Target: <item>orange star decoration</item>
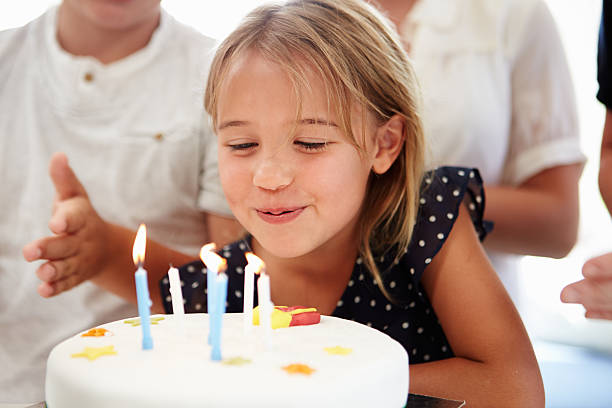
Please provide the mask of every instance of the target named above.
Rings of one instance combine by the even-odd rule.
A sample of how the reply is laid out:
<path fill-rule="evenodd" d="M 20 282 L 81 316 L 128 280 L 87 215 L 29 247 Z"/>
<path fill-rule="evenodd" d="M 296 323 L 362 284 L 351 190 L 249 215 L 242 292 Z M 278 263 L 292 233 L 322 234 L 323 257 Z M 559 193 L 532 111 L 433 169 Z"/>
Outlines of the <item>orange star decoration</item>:
<path fill-rule="evenodd" d="M 291 364 L 281 368 L 290 374 L 297 374 L 310 375 L 317 370 L 315 370 L 307 365 L 303 364 Z"/>
<path fill-rule="evenodd" d="M 351 354 L 353 350 L 351 348 L 347 348 L 339 346 L 334 346 L 336 347 L 328 347 L 323 349 L 329 354 L 332 355 L 346 355 Z"/>
<path fill-rule="evenodd" d="M 114 349 L 113 345 L 102 347 L 85 347 L 83 351 L 79 353 L 72 354 L 71 357 L 75 358 L 82 357 L 86 358 L 90 361 L 93 361 L 102 356 L 107 355 L 115 355 L 118 353 Z"/>
<path fill-rule="evenodd" d="M 111 336 L 112 334 L 111 332 L 106 329 L 102 328 L 93 328 L 88 331 L 87 332 L 82 334 L 81 337 L 98 337 Z"/>
<path fill-rule="evenodd" d="M 140 318 L 136 318 L 134 319 L 129 319 L 124 321 L 124 323 L 129 324 L 130 324 L 134 327 L 136 326 L 140 326 L 141 324 Z M 150 317 L 150 322 L 152 325 L 156 325 L 159 321 L 164 320 L 164 317 L 160 316 L 156 316 L 154 317 Z"/>
<path fill-rule="evenodd" d="M 239 366 L 252 363 L 251 362 L 251 361 L 252 360 L 241 357 L 236 357 L 230 358 L 222 360 L 222 364 L 227 365 L 235 366 Z"/>

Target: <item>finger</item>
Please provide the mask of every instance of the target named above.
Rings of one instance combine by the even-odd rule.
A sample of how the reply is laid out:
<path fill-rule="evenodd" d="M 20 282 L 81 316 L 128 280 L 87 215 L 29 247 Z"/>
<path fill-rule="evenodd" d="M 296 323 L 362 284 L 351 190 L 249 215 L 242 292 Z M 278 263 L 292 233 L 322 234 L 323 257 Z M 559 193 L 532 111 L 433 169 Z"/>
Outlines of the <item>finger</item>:
<path fill-rule="evenodd" d="M 612 253 L 608 253 L 591 259 L 584 264 L 582 271 L 583 275 L 587 278 L 598 279 L 612 279 Z"/>
<path fill-rule="evenodd" d="M 612 320 L 612 310 L 607 311 L 595 310 L 588 310 L 584 313 L 586 318 L 595 319 L 601 319 Z"/>
<path fill-rule="evenodd" d="M 86 223 L 87 215 L 92 207 L 86 197 L 77 197 L 58 202 L 53 215 L 50 220 L 48 225 L 51 231 L 56 234 L 70 233 L 74 233 L 84 227 Z"/>
<path fill-rule="evenodd" d="M 31 262 L 40 259 L 42 255 L 42 251 L 39 246 L 39 240 L 37 240 L 32 242 L 25 245 L 22 249 L 22 254 L 24 258 L 27 262 Z"/>
<path fill-rule="evenodd" d="M 44 282 L 40 284 L 38 288 L 38 292 L 41 296 L 46 297 L 56 296 L 61 293 L 71 289 L 77 286 L 85 280 L 78 273 L 74 273 L 69 275 L 62 279 L 51 282 Z"/>
<path fill-rule="evenodd" d="M 568 285 L 562 289 L 560 296 L 562 302 L 567 303 L 582 303 L 582 300 L 584 297 L 583 293 L 584 291 L 585 280 L 581 280 Z"/>
<path fill-rule="evenodd" d="M 57 235 L 59 236 L 46 237 L 36 241 L 36 243 L 42 254 L 36 259 L 58 260 L 74 256 L 78 251 L 80 238 L 75 235 Z"/>
<path fill-rule="evenodd" d="M 54 281 L 57 277 L 57 271 L 55 267 L 52 262 L 46 262 L 40 266 L 36 271 L 36 274 L 39 279 L 44 282 L 50 282 Z"/>
<path fill-rule="evenodd" d="M 44 282 L 51 282 L 63 279 L 75 272 L 75 267 L 74 269 L 75 262 L 70 258 L 66 258 L 68 259 L 54 261 L 50 261 L 43 264 L 37 269 L 36 274 L 39 279 Z"/>
<path fill-rule="evenodd" d="M 56 189 L 58 200 L 63 200 L 77 196 L 82 196 L 86 197 L 87 195 L 85 190 L 69 165 L 66 155 L 63 153 L 55 153 L 51 158 L 49 168 L 49 173 Z"/>

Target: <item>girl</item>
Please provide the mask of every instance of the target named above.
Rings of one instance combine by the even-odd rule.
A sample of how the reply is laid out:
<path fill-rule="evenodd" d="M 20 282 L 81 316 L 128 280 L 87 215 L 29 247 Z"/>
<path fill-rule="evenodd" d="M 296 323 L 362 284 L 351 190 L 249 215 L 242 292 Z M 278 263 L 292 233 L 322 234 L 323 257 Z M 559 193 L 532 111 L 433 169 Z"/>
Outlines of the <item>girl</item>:
<path fill-rule="evenodd" d="M 317 307 L 321 313 L 356 320 L 389 334 L 404 345 L 412 362 L 410 391 L 466 400 L 470 406 L 543 406 L 543 387 L 534 354 L 518 315 L 486 257 L 478 240 L 485 235 L 481 219 L 484 201 L 478 171 L 446 167 L 424 175 L 423 154 L 424 147 L 414 73 L 393 31 L 373 8 L 358 0 L 306 0 L 258 8 L 221 44 L 214 59 L 208 81 L 205 103 L 218 135 L 220 177 L 229 205 L 250 236 L 223 249 L 220 254 L 228 259 L 228 312 L 242 312 L 244 251 L 251 250 L 265 261 L 271 281 L 272 300 L 275 304 Z M 203 266 L 199 261 L 181 267 L 188 311 L 205 311 L 204 275 L 194 272 Z M 169 295 L 167 280 L 162 281 L 162 299 Z"/>

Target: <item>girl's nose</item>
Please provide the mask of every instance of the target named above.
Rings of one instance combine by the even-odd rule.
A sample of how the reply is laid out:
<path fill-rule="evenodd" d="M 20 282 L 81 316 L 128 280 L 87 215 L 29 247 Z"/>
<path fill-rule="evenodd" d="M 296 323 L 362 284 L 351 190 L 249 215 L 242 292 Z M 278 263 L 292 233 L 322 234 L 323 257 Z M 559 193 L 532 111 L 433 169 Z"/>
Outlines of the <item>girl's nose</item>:
<path fill-rule="evenodd" d="M 282 189 L 288 186 L 292 182 L 293 178 L 291 169 L 289 163 L 284 163 L 275 158 L 267 158 L 258 163 L 254 171 L 253 184 L 257 187 L 268 190 L 274 191 Z"/>

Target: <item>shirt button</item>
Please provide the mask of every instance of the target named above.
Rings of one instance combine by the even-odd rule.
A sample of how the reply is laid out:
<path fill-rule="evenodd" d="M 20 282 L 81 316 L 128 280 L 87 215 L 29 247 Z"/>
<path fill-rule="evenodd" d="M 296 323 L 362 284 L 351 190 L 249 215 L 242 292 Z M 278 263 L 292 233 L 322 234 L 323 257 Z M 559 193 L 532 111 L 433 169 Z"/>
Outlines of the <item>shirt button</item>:
<path fill-rule="evenodd" d="M 87 82 L 92 82 L 94 79 L 94 75 L 92 73 L 88 72 L 84 74 L 84 80 Z"/>

